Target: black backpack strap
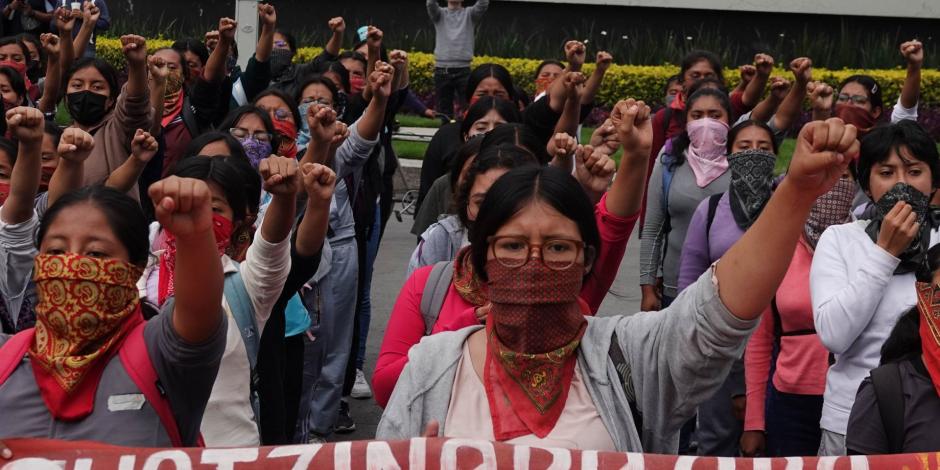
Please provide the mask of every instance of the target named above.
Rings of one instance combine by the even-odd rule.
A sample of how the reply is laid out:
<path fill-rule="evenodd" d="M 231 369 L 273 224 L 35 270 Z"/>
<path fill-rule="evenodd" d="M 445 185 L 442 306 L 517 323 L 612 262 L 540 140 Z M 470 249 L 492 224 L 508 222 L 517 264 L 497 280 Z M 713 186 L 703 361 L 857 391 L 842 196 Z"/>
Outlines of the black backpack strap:
<path fill-rule="evenodd" d="M 442 261 L 435 264 L 430 273 L 423 291 L 420 304 L 420 309 L 425 326 L 425 335 L 430 335 L 441 311 L 443 303 L 453 278 L 453 261 Z"/>
<path fill-rule="evenodd" d="M 718 193 L 720 194 L 715 194 L 709 197 L 706 227 L 706 240 L 710 240 L 709 239 L 710 230 L 713 224 L 714 218 L 715 217 L 718 205 L 723 193 Z"/>
<path fill-rule="evenodd" d="M 670 125 L 673 114 L 673 109 L 667 105 L 664 112 L 664 116 L 662 132 L 664 137 L 664 139 L 668 140 L 668 135 L 667 135 Z"/>
<path fill-rule="evenodd" d="M 636 430 L 642 440 L 643 428 L 643 421 L 642 414 L 638 408 L 636 396 L 631 377 L 631 370 L 620 346 L 616 331 L 612 334 L 609 352 L 609 356 L 615 367 L 619 379 L 629 404 Z"/>
<path fill-rule="evenodd" d="M 889 445 L 890 453 L 901 453 L 905 436 L 904 425 L 904 412 L 905 398 L 901 386 L 901 377 L 899 363 L 892 362 L 873 369 L 870 374 L 872 384 L 885 432 Z"/>

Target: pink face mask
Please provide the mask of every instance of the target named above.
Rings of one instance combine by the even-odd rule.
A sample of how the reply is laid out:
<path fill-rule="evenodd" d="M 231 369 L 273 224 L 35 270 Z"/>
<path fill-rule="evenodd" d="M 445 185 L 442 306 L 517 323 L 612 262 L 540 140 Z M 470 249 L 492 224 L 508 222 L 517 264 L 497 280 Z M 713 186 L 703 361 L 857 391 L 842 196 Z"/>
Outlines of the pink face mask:
<path fill-rule="evenodd" d="M 698 187 L 705 187 L 727 171 L 728 165 L 726 154 L 727 150 L 727 138 L 729 127 L 726 123 L 708 117 L 696 120 L 687 123 L 686 130 L 690 139 L 690 144 L 687 150 L 687 159 L 696 177 Z"/>

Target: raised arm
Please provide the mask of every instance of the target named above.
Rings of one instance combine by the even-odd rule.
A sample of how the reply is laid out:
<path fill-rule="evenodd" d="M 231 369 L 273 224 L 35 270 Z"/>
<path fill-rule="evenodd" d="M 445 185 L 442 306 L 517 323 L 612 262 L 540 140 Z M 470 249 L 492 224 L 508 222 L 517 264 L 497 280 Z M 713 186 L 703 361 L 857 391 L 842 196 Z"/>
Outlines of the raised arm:
<path fill-rule="evenodd" d="M 48 192 L 48 205 L 52 205 L 63 195 L 81 188 L 83 184 L 84 172 L 84 163 L 94 148 L 94 138 L 88 133 L 76 127 L 69 127 L 63 131 L 57 151 L 59 162 L 51 179 Z"/>
<path fill-rule="evenodd" d="M 120 38 L 122 45 L 123 53 L 127 61 L 128 80 L 126 85 L 125 92 L 128 96 L 137 97 L 148 93 L 147 48 L 146 41 L 143 37 L 134 35 L 125 35 Z"/>
<path fill-rule="evenodd" d="M 207 184 L 201 180 L 171 176 L 152 185 L 149 189 L 149 195 L 154 203 L 156 217 L 162 227 L 176 236 L 177 258 L 174 272 L 175 284 L 175 304 L 172 316 L 174 331 L 188 343 L 198 344 L 207 340 L 218 330 L 222 317 L 223 271 L 216 247 L 212 217 L 212 194 Z"/>
<path fill-rule="evenodd" d="M 160 135 L 162 132 L 162 119 L 165 103 L 165 92 L 169 73 L 169 69 L 164 59 L 156 56 L 150 56 L 148 59 L 148 66 L 150 82 L 150 103 L 153 110 L 153 121 L 149 132 L 154 135 Z"/>
<path fill-rule="evenodd" d="M 128 159 L 119 167 L 110 174 L 105 183 L 106 186 L 117 189 L 122 192 L 129 192 L 137 182 L 149 162 L 157 152 L 159 146 L 156 139 L 149 133 L 141 129 L 137 129 L 131 143 L 131 153 Z"/>
<path fill-rule="evenodd" d="M 276 244 L 286 239 L 290 234 L 293 227 L 296 208 L 296 196 L 301 184 L 296 160 L 288 157 L 280 157 L 272 155 L 272 156 L 260 162 L 258 169 L 262 179 L 264 190 L 273 195 L 272 200 L 266 212 L 261 228 L 261 236 L 269 243 Z"/>
<path fill-rule="evenodd" d="M 473 6 L 469 8 L 472 20 L 476 23 L 482 20 L 482 18 L 487 10 L 490 2 L 490 0 L 478 0 Z"/>
<path fill-rule="evenodd" d="M 261 24 L 261 31 L 259 35 L 255 53 L 255 59 L 259 62 L 267 62 L 270 57 L 273 48 L 274 36 L 276 30 L 277 16 L 275 6 L 268 4 L 258 4 L 259 19 Z"/>
<path fill-rule="evenodd" d="M 60 73 L 64 75 L 71 67 L 75 57 L 73 42 L 65 39 L 71 38 L 77 18 L 82 15 L 78 12 L 75 12 L 61 7 L 56 9 L 54 13 L 56 26 L 60 35 Z"/>
<path fill-rule="evenodd" d="M 371 141 L 377 139 L 384 122 L 386 105 L 391 94 L 391 88 L 394 72 L 394 68 L 389 64 L 382 62 L 377 62 L 375 66 L 375 71 L 369 75 L 369 87 L 373 92 L 373 96 L 361 118 L 357 122 L 356 126 L 359 134 L 363 139 Z"/>
<path fill-rule="evenodd" d="M 834 91 L 832 87 L 824 82 L 818 81 L 807 84 L 807 92 L 809 93 L 812 112 L 812 120 L 817 121 L 823 121 L 827 119 L 831 116 L 834 99 Z"/>
<path fill-rule="evenodd" d="M 298 225 L 295 245 L 297 253 L 304 257 L 312 256 L 321 251 L 327 232 L 329 220 L 330 204 L 336 180 L 336 174 L 325 165 L 306 163 L 299 168 L 302 174 L 303 185 L 307 195 L 306 209 L 302 220 Z"/>
<path fill-rule="evenodd" d="M 234 41 L 237 28 L 237 22 L 230 18 L 224 17 L 219 20 L 219 27 L 220 39 L 218 44 L 209 57 L 203 70 L 203 74 L 202 78 L 209 83 L 218 83 L 225 77 L 225 64 L 227 60 L 229 51 Z"/>
<path fill-rule="evenodd" d="M 73 47 L 76 57 L 84 57 L 84 53 L 94 33 L 98 21 L 101 16 L 101 10 L 97 7 L 95 2 L 86 0 L 83 3 L 81 14 L 83 19 L 82 24 L 78 33 L 73 40 Z"/>
<path fill-rule="evenodd" d="M 373 73 L 381 55 L 381 48 L 384 35 L 382 30 L 374 26 L 369 26 L 366 39 L 368 55 L 367 60 L 367 69 L 366 76 L 370 77 Z M 367 100 L 371 100 L 374 92 L 371 81 L 368 81 L 363 92 L 363 97 Z"/>
<path fill-rule="evenodd" d="M 754 319 L 768 306 L 787 270 L 810 209 L 817 198 L 832 187 L 859 152 L 856 128 L 836 118 L 821 122 L 813 122 L 805 126 L 797 139 L 796 147 L 787 176 L 778 187 L 755 223 L 723 256 L 716 269 L 720 299 L 730 312 L 743 321 Z"/>
<path fill-rule="evenodd" d="M 907 65 L 906 77 L 901 91 L 900 102 L 902 107 L 909 109 L 916 108 L 920 96 L 921 78 L 921 70 L 924 59 L 924 54 L 922 42 L 915 40 L 903 43 L 900 47 L 901 55 L 906 59 Z"/>
<path fill-rule="evenodd" d="M 394 50 L 389 54 L 390 64 L 394 67 L 395 73 L 394 79 L 392 87 L 393 92 L 401 90 L 408 87 L 410 83 L 409 68 L 408 53 L 402 50 Z"/>
<path fill-rule="evenodd" d="M 330 108 L 314 105 L 309 107 L 305 118 L 307 121 L 311 139 L 300 162 L 302 166 L 308 164 L 326 164 L 329 159 L 332 140 L 336 133 L 336 129 L 339 124 L 336 120 L 336 112 Z"/>
<path fill-rule="evenodd" d="M 428 12 L 429 17 L 432 23 L 437 23 L 441 16 L 441 12 L 442 8 L 438 5 L 437 0 L 426 0 L 426 8 Z"/>
<path fill-rule="evenodd" d="M 585 87 L 581 94 L 580 104 L 587 105 L 593 103 L 603 81 L 604 76 L 609 68 L 612 64 L 613 58 L 611 54 L 605 51 L 598 51 L 596 59 L 596 65 L 594 70 L 586 82 Z"/>
<path fill-rule="evenodd" d="M 44 92 L 39 103 L 39 110 L 44 113 L 54 113 L 58 100 L 62 77 L 62 73 L 60 56 L 61 48 L 59 37 L 50 33 L 45 33 L 40 36 L 40 41 L 45 52 L 47 59 L 46 77 L 44 85 Z"/>
<path fill-rule="evenodd" d="M 623 147 L 623 153 L 618 171 L 606 200 L 606 205 L 609 212 L 620 217 L 626 217 L 639 213 L 646 190 L 646 176 L 653 137 L 651 114 L 650 108 L 642 101 L 627 99 L 616 104 L 611 115 L 611 121 L 618 133 L 618 139 Z"/>
<path fill-rule="evenodd" d="M 18 155 L 12 171 L 10 182 L 10 193 L 0 209 L 0 218 L 7 224 L 13 225 L 28 221 L 34 216 L 34 200 L 38 190 L 41 167 L 41 147 L 43 135 L 44 121 L 42 113 L 37 109 L 26 107 L 17 107 L 8 111 L 5 116 L 9 133 L 18 140 Z"/>
<path fill-rule="evenodd" d="M 762 122 L 769 122 L 776 112 L 780 104 L 789 90 L 791 86 L 789 81 L 781 77 L 773 77 L 770 81 L 770 93 L 755 106 L 751 112 L 751 119 Z"/>
<path fill-rule="evenodd" d="M 799 118 L 802 108 L 803 101 L 806 97 L 808 84 L 812 79 L 812 62 L 810 58 L 803 57 L 792 60 L 790 64 L 790 69 L 794 75 L 794 80 L 791 87 L 778 108 L 774 118 L 774 128 L 782 132 L 791 127 Z"/>
<path fill-rule="evenodd" d="M 770 55 L 760 53 L 755 55 L 754 64 L 756 71 L 755 77 L 748 83 L 742 98 L 742 102 L 746 108 L 751 108 L 759 102 L 773 70 L 774 60 Z"/>
<path fill-rule="evenodd" d="M 575 153 L 575 176 L 593 204 L 597 204 L 608 190 L 613 176 L 616 171 L 616 162 L 603 152 L 596 152 L 590 145 L 580 146 Z"/>
<path fill-rule="evenodd" d="M 580 120 L 581 94 L 580 88 L 585 81 L 584 76 L 579 72 L 566 72 L 563 76 L 556 80 L 556 82 L 562 82 L 565 90 L 565 101 L 562 113 L 554 129 L 555 133 L 566 133 L 572 136 L 577 136 L 577 131 Z"/>
<path fill-rule="evenodd" d="M 343 17 L 334 17 L 329 20 L 328 25 L 332 33 L 330 38 L 324 48 L 325 51 L 332 56 L 338 56 L 342 46 L 346 25 Z"/>
<path fill-rule="evenodd" d="M 566 71 L 573 72 L 580 72 L 585 62 L 586 56 L 586 45 L 580 41 L 575 40 L 571 40 L 566 42 L 564 49 L 566 60 L 567 62 Z"/>

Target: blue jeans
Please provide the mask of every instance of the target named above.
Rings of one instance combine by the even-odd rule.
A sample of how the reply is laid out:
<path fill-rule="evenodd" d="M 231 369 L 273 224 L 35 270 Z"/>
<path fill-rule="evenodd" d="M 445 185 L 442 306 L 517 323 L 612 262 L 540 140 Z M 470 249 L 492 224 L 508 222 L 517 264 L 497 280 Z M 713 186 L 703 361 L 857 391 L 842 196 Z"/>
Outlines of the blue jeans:
<path fill-rule="evenodd" d="M 359 320 L 358 350 L 356 356 L 356 368 L 363 371 L 366 352 L 366 347 L 371 318 L 371 285 L 373 274 L 373 270 L 379 247 L 381 228 L 381 213 L 378 207 L 376 207 L 374 224 L 371 228 L 367 242 L 365 262 L 363 266 L 365 270 L 364 276 L 360 277 L 363 281 L 360 287 L 360 308 L 358 312 Z"/>
<path fill-rule="evenodd" d="M 823 395 L 803 395 L 786 393 L 776 390 L 772 382 L 768 382 L 768 387 L 765 405 L 766 449 L 768 457 L 804 456 L 815 455 L 819 449 L 821 437 L 821 430 L 819 426 L 823 403 Z"/>

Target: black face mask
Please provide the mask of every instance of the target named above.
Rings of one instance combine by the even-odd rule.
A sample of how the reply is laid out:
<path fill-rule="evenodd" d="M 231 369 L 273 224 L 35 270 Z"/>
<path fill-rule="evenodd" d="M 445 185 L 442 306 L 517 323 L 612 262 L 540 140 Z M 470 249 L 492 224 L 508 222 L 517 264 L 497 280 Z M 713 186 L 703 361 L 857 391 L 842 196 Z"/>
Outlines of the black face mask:
<path fill-rule="evenodd" d="M 293 54 L 289 49 L 274 49 L 271 53 L 269 61 L 270 61 L 271 76 L 277 78 L 287 71 L 292 62 Z"/>
<path fill-rule="evenodd" d="M 75 92 L 67 94 L 66 98 L 67 108 L 70 115 L 77 123 L 86 126 L 91 126 L 100 122 L 107 113 L 106 104 L 108 97 L 91 91 L 85 90 L 86 91 Z"/>

